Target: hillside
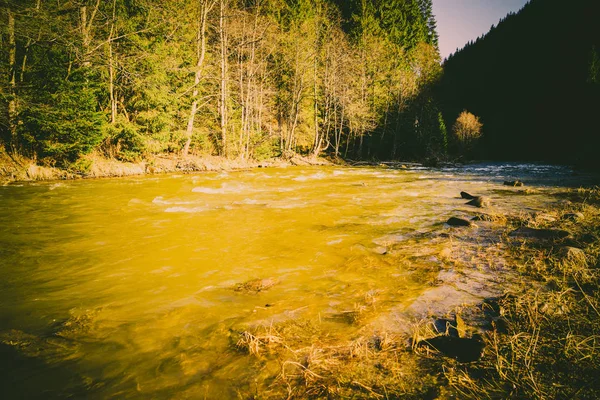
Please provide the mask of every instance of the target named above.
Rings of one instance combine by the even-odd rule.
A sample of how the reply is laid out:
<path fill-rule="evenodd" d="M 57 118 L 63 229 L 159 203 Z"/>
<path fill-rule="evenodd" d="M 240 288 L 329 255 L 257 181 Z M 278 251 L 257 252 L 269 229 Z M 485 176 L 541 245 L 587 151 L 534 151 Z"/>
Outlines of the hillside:
<path fill-rule="evenodd" d="M 476 152 L 476 156 L 495 159 L 538 160 L 598 165 L 597 149 L 600 145 L 600 128 L 598 122 L 598 112 L 600 108 L 600 28 L 596 20 L 600 14 L 600 2 L 593 0 L 579 0 L 567 3 L 559 0 L 532 0 L 519 13 L 509 15 L 483 37 L 454 54 L 444 64 L 444 74 L 436 89 L 447 124 L 452 124 L 460 112 L 466 109 L 481 118 L 484 133 Z"/>

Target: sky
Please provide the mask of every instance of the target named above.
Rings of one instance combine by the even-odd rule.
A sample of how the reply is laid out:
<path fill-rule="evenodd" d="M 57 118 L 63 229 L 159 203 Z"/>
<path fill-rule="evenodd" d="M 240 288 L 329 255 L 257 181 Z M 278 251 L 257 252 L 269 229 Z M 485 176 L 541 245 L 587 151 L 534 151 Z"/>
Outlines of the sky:
<path fill-rule="evenodd" d="M 497 25 L 498 21 L 511 11 L 516 12 L 526 4 L 529 0 L 433 0 L 433 11 L 436 17 L 440 51 L 442 59 L 446 58 L 458 48 L 462 48 L 468 41 L 475 39 L 483 34 L 488 32 L 492 24 Z"/>

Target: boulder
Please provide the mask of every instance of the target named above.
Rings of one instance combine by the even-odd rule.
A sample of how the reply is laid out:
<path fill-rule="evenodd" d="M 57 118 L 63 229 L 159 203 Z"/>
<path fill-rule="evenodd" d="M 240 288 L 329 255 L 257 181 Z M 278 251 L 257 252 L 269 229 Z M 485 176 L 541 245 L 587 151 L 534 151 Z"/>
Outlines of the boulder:
<path fill-rule="evenodd" d="M 513 181 L 504 181 L 504 185 L 508 186 L 519 187 L 523 186 L 523 182 L 522 182 L 519 180 L 515 180 Z"/>
<path fill-rule="evenodd" d="M 490 200 L 486 197 L 483 196 L 479 196 L 474 198 L 470 201 L 465 204 L 477 207 L 481 207 L 480 208 L 489 206 L 490 202 Z"/>
<path fill-rule="evenodd" d="M 460 192 L 461 198 L 465 199 L 469 199 L 469 200 L 477 198 L 474 196 L 466 192 L 462 191 Z"/>
<path fill-rule="evenodd" d="M 511 237 L 518 237 L 538 239 L 561 239 L 566 237 L 570 235 L 567 231 L 555 229 L 539 229 L 526 227 L 522 227 L 513 231 L 508 235 Z"/>
<path fill-rule="evenodd" d="M 455 217 L 451 217 L 446 223 L 451 226 L 460 227 L 467 227 L 475 225 L 470 221 L 460 218 Z"/>
<path fill-rule="evenodd" d="M 441 335 L 428 339 L 422 340 L 417 343 L 417 348 L 425 348 L 437 351 L 447 357 L 453 358 L 462 363 L 477 361 L 482 355 L 485 345 L 485 344 L 481 335 L 476 334 L 469 338 L 463 338 L 455 336 Z"/>

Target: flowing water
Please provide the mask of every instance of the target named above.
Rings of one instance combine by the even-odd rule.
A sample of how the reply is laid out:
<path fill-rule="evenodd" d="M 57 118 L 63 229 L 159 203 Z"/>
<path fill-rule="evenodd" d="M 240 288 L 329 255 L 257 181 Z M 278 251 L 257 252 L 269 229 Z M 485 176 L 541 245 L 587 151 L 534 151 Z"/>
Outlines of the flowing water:
<path fill-rule="evenodd" d="M 451 216 L 470 217 L 481 211 L 465 205 L 458 195 L 461 190 L 491 197 L 495 213 L 523 213 L 539 211 L 557 200 L 552 194 L 556 187 L 582 183 L 568 168 L 535 165 L 489 164 L 433 170 L 415 166 L 403 169 L 376 167 L 322 167 L 262 169 L 248 171 L 12 185 L 0 188 L 0 383 L 3 398 L 116 398 L 236 398 L 239 392 L 247 392 L 256 376 L 252 372 L 252 357 L 234 348 L 237 335 L 246 328 L 300 319 L 314 321 L 331 337 L 350 338 L 363 329 L 404 330 L 406 320 L 444 312 L 456 305 L 500 293 L 510 280 L 503 257 L 474 261 L 476 267 L 460 277 L 444 255 L 454 254 L 466 266 L 479 248 L 500 246 L 490 238 L 495 228 L 486 222 L 473 229 L 450 228 L 443 223 Z M 524 179 L 527 189 L 502 186 L 503 179 Z M 369 308 L 369 318 L 349 321 L 348 315 Z"/>

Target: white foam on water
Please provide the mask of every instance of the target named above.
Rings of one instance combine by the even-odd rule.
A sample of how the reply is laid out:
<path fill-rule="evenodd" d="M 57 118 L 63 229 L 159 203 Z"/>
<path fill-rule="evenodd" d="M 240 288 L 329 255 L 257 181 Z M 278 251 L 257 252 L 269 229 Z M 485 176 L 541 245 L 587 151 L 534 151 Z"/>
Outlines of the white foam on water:
<path fill-rule="evenodd" d="M 252 191 L 248 186 L 240 184 L 223 183 L 220 188 L 200 187 L 196 187 L 192 189 L 192 192 L 198 193 L 209 194 L 228 194 L 245 192 Z"/>
<path fill-rule="evenodd" d="M 307 203 L 278 203 L 280 204 L 274 203 L 276 204 L 269 204 L 268 206 L 269 208 L 278 209 L 289 209 L 302 208 L 307 206 Z"/>
<path fill-rule="evenodd" d="M 377 238 L 372 240 L 373 243 L 379 246 L 389 245 L 390 244 L 399 243 L 406 240 L 407 236 L 406 235 L 398 234 L 392 234 Z"/>
<path fill-rule="evenodd" d="M 323 179 L 327 177 L 327 174 L 326 174 L 322 172 L 320 172 L 310 175 L 304 175 L 297 177 L 296 177 L 291 180 L 302 182 L 310 180 L 319 180 Z"/>
<path fill-rule="evenodd" d="M 151 274 L 162 274 L 168 272 L 170 272 L 173 268 L 170 266 L 166 266 L 156 269 L 150 271 Z"/>
<path fill-rule="evenodd" d="M 49 188 L 50 191 L 57 189 L 58 188 L 64 187 L 68 186 L 63 183 L 55 183 L 49 186 Z"/>
<path fill-rule="evenodd" d="M 234 202 L 233 204 L 238 205 L 266 205 L 266 203 L 255 199 L 247 198 L 245 200 L 239 201 Z"/>
<path fill-rule="evenodd" d="M 165 212 L 170 213 L 199 213 L 203 212 L 208 211 L 208 208 L 204 207 L 182 207 L 178 206 L 176 207 L 170 207 L 165 210 Z"/>
<path fill-rule="evenodd" d="M 189 201 L 172 201 L 166 200 L 161 196 L 156 196 L 152 201 L 153 204 L 162 205 L 185 205 L 196 204 L 195 202 Z"/>

